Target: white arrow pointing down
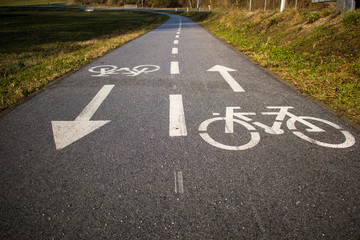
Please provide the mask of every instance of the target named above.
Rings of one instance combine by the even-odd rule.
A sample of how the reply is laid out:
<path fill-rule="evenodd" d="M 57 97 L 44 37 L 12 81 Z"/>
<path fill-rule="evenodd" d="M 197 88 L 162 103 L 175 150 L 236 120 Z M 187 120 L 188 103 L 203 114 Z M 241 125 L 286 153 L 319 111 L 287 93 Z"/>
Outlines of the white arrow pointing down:
<path fill-rule="evenodd" d="M 52 121 L 52 127 L 56 149 L 59 150 L 64 148 L 99 128 L 106 124 L 110 122 L 110 120 L 94 121 L 90 121 L 91 118 L 108 95 L 114 86 L 115 85 L 104 85 L 97 94 L 91 101 L 83 110 L 79 115 L 74 121 Z"/>

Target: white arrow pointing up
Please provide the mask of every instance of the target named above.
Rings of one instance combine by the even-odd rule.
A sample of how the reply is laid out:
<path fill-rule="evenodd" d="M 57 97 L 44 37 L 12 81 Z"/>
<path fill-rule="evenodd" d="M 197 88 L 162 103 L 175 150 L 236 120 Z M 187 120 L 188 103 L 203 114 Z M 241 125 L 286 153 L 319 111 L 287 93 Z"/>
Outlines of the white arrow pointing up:
<path fill-rule="evenodd" d="M 52 121 L 52 127 L 56 149 L 58 150 L 62 149 L 92 132 L 106 124 L 110 122 L 110 120 L 98 121 L 90 121 L 91 118 L 108 95 L 114 86 L 115 85 L 104 85 L 94 98 L 91 101 L 83 110 L 74 121 Z"/>
<path fill-rule="evenodd" d="M 219 65 L 217 65 L 207 70 L 208 71 L 215 72 L 219 72 L 221 75 L 223 77 L 233 90 L 235 92 L 245 92 L 245 91 L 236 81 L 229 73 L 229 72 L 233 72 L 236 71 L 236 70 Z"/>

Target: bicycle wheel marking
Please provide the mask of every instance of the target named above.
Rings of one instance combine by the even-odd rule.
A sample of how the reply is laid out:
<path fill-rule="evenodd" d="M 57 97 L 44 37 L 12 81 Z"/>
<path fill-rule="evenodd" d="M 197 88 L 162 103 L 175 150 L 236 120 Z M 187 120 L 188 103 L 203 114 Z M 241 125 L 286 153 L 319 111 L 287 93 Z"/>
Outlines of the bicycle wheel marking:
<path fill-rule="evenodd" d="M 228 150 L 236 151 L 239 150 L 246 150 L 255 147 L 260 141 L 260 134 L 257 132 L 250 132 L 250 140 L 249 142 L 242 145 L 236 146 L 231 146 L 220 143 L 215 140 L 206 132 L 209 125 L 214 122 L 219 121 L 225 121 L 225 118 L 221 117 L 217 117 L 215 118 L 209 119 L 203 122 L 199 127 L 200 136 L 208 143 L 211 145 L 221 149 Z M 240 120 L 234 119 L 234 122 L 238 123 L 244 126 L 247 130 L 252 131 L 256 130 L 253 126 L 248 123 L 245 122 Z"/>
<path fill-rule="evenodd" d="M 96 73 L 95 75 L 90 75 L 93 77 L 107 77 L 111 75 L 124 74 L 122 75 L 133 76 L 137 76 L 143 73 L 146 74 L 152 72 L 154 72 L 160 70 L 160 66 L 154 65 L 142 65 L 136 66 L 131 69 L 127 67 L 119 68 L 117 66 L 113 65 L 98 65 L 100 66 L 96 66 L 89 69 L 89 72 Z"/>
<path fill-rule="evenodd" d="M 302 120 L 307 119 L 318 121 L 326 124 L 331 126 L 338 130 L 345 136 L 345 140 L 343 143 L 337 144 L 327 143 L 316 140 L 311 138 L 307 136 L 303 133 L 298 131 L 293 131 L 293 135 L 294 134 L 300 138 L 311 143 L 316 144 L 320 146 L 331 148 L 346 148 L 350 147 L 354 145 L 356 141 L 352 134 L 347 131 L 343 130 L 342 131 L 340 126 L 331 122 L 320 118 L 301 116 L 297 118 Z M 298 120 L 294 118 L 287 120 L 287 127 L 291 130 L 297 130 L 295 126 L 295 122 Z M 311 130 L 313 129 L 309 129 L 306 131 L 311 132 L 315 132 Z"/>
<path fill-rule="evenodd" d="M 260 113 L 263 115 L 274 115 L 275 117 L 273 124 L 269 126 L 259 122 L 257 122 L 247 116 L 256 115 L 254 112 L 241 112 L 239 107 L 226 107 L 226 113 L 225 117 L 217 117 L 208 119 L 201 123 L 198 130 L 200 135 L 206 142 L 215 147 L 226 150 L 246 150 L 254 147 L 260 142 L 260 135 L 258 131 L 254 126 L 258 127 L 258 129 L 262 129 L 265 133 L 275 135 L 280 135 L 284 133 L 283 129 L 281 129 L 282 124 L 284 123 L 285 117 L 289 117 L 286 123 L 287 128 L 296 136 L 305 141 L 324 147 L 339 149 L 352 147 L 356 141 L 354 136 L 348 131 L 342 129 L 342 127 L 334 123 L 323 119 L 307 116 L 298 116 L 288 111 L 293 107 L 283 106 L 270 107 L 267 109 L 278 109 L 278 111 L 264 112 Z M 216 140 L 209 135 L 208 130 L 208 125 L 218 121 L 224 122 L 225 128 L 225 134 L 234 134 L 234 123 L 238 123 L 244 127 L 249 131 L 250 139 L 248 142 L 239 144 L 228 145 L 218 142 L 223 139 Z M 329 126 L 334 129 L 344 137 L 337 139 L 338 143 L 329 143 L 314 139 L 318 137 L 322 138 L 321 134 L 326 132 L 326 130 L 319 127 L 316 123 L 314 124 L 308 120 L 316 121 Z M 296 122 L 306 128 L 300 131 L 295 125 Z M 213 113 L 214 116 L 219 116 L 219 113 Z"/>

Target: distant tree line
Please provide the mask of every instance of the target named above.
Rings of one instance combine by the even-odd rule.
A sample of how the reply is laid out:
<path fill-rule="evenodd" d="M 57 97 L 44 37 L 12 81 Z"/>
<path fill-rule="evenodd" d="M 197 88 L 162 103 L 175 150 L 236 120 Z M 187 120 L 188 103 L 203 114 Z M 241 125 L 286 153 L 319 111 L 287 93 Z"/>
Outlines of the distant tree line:
<path fill-rule="evenodd" d="M 153 8 L 197 8 L 197 0 L 75 0 L 74 2 L 77 4 L 90 5 L 88 4 L 96 5 L 123 6 L 129 4 L 136 4 L 139 8 L 143 4 L 144 7 Z M 250 0 L 200 0 L 200 8 L 207 8 L 210 3 L 212 8 L 233 9 L 249 8 Z M 265 5 L 267 9 L 277 9 L 280 5 L 281 0 L 252 0 L 252 9 L 264 9 Z M 289 8 L 295 8 L 293 7 L 302 8 L 307 7 L 311 4 L 311 0 L 286 0 L 286 7 Z"/>
<path fill-rule="evenodd" d="M 119 6 L 123 6 L 127 4 L 132 4 L 130 5 L 136 4 L 139 8 L 143 4 L 144 7 L 155 8 L 153 7 L 162 8 L 173 8 L 192 7 L 196 7 L 196 0 L 74 0 L 75 4 L 81 4 L 86 5 L 90 4 L 95 5 L 100 5 Z M 195 2 L 195 5 L 192 3 Z"/>

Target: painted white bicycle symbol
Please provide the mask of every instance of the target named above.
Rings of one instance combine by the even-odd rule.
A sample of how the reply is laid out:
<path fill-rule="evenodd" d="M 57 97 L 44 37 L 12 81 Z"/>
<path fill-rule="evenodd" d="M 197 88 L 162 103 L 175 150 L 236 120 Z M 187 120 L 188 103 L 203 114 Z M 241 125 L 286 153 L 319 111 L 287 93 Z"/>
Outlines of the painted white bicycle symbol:
<path fill-rule="evenodd" d="M 96 66 L 89 69 L 90 72 L 97 73 L 96 75 L 92 75 L 92 76 L 97 77 L 106 77 L 110 75 L 119 74 L 121 73 L 125 75 L 132 76 L 136 76 L 143 73 L 146 74 L 152 72 L 159 71 L 160 67 L 156 65 L 141 65 L 134 67 L 131 69 L 127 67 L 121 68 L 116 67 L 118 66 L 110 65 L 99 65 L 101 66 Z"/>
<path fill-rule="evenodd" d="M 276 118 L 271 127 L 259 122 L 253 122 L 253 120 L 247 116 L 257 114 L 253 112 L 234 112 L 241 107 L 226 107 L 226 117 L 215 117 L 202 122 L 199 127 L 200 136 L 209 144 L 222 149 L 229 150 L 245 150 L 255 147 L 260 141 L 260 134 L 254 126 L 262 128 L 266 133 L 279 135 L 285 133 L 281 128 L 282 124 L 287 115 L 289 118 L 286 123 L 287 128 L 298 137 L 309 142 L 320 146 L 332 148 L 347 148 L 353 146 L 355 143 L 355 139 L 349 131 L 343 130 L 340 126 L 329 121 L 318 118 L 307 116 L 296 116 L 288 111 L 294 107 L 286 106 L 268 106 L 267 109 L 279 109 L 279 111 L 262 112 L 261 115 L 275 115 Z M 247 136 L 245 143 L 237 144 L 239 143 L 224 144 L 217 141 L 209 135 L 209 126 L 218 121 L 225 121 L 225 133 L 227 134 L 234 133 L 234 123 L 238 123 L 248 131 L 250 131 L 250 138 Z M 318 140 L 314 139 L 315 137 L 320 138 L 321 137 L 312 133 L 323 133 L 327 131 L 313 124 L 312 122 L 316 122 L 324 128 L 337 131 L 337 133 L 342 135 L 340 143 L 332 143 L 322 142 L 326 139 Z M 220 115 L 215 113 L 212 115 Z M 300 125 L 298 129 L 296 125 Z"/>

